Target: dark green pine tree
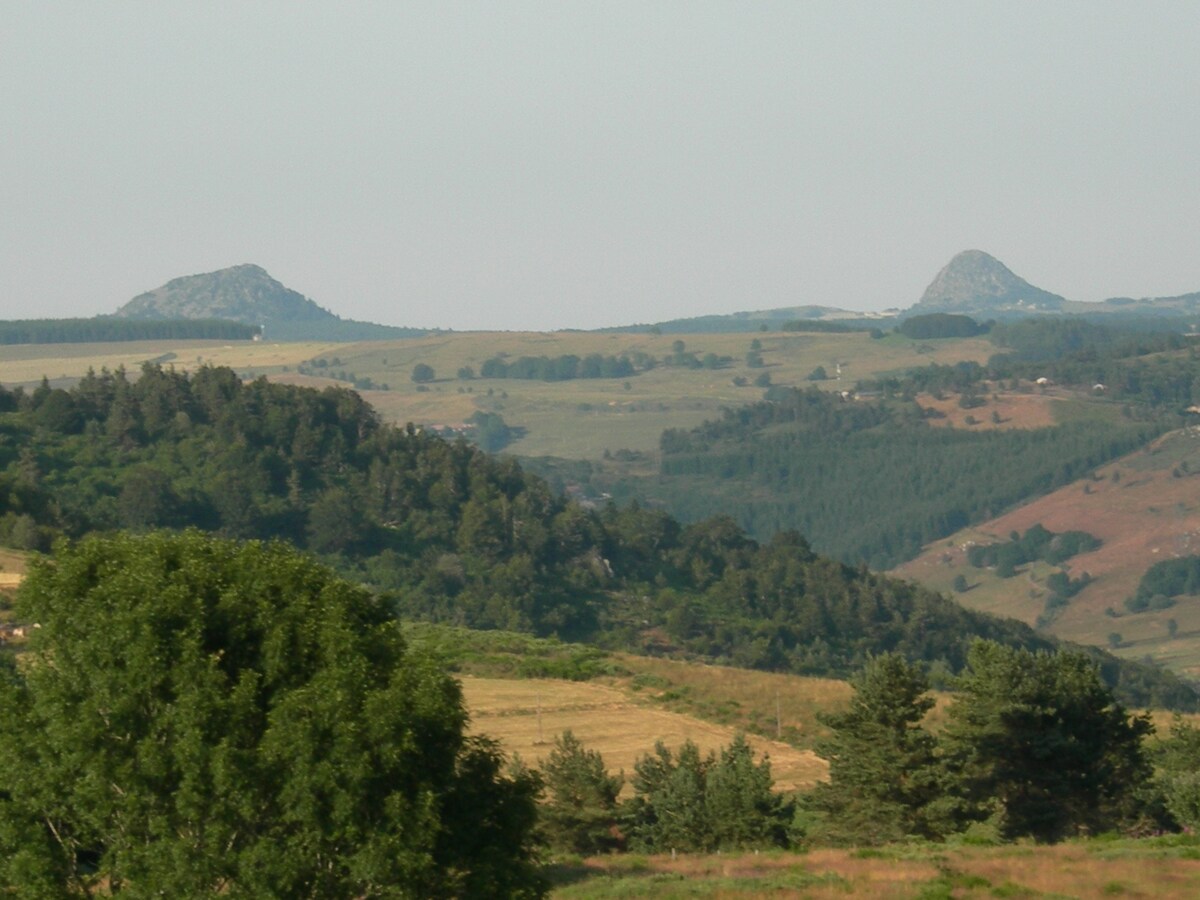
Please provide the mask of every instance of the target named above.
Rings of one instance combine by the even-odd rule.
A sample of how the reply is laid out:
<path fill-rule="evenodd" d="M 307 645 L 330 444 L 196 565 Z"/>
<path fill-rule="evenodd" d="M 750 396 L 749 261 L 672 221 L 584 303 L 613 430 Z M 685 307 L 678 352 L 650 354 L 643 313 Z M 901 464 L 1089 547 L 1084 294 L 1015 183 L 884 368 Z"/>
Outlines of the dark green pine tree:
<path fill-rule="evenodd" d="M 1151 774 L 1141 743 L 1152 727 L 1146 718 L 1129 716 L 1101 681 L 1095 664 L 1080 652 L 1037 653 L 980 640 L 971 645 L 967 669 L 959 680 L 960 695 L 950 710 L 950 721 L 943 737 L 954 794 L 962 800 L 962 813 L 968 819 L 992 819 L 1006 838 L 1027 837 L 1045 841 L 1118 827 L 1138 814 L 1138 799 Z"/>
<path fill-rule="evenodd" d="M 940 832 L 936 811 L 941 792 L 934 738 L 920 723 L 935 701 L 927 695 L 928 683 L 922 672 L 895 652 L 873 657 L 851 681 L 856 691 L 846 712 L 820 717 L 833 731 L 833 736 L 818 747 L 818 752 L 830 762 L 830 780 L 814 789 L 810 803 L 825 817 L 818 827 L 821 839 L 836 843 L 883 843 L 914 835 L 933 837 Z"/>
<path fill-rule="evenodd" d="M 743 735 L 739 734 L 729 746 L 722 749 L 718 757 L 707 773 L 705 788 L 705 803 L 708 815 L 712 845 L 721 850 L 738 850 L 781 845 L 786 842 L 785 820 L 791 812 L 783 804 L 780 796 L 772 791 L 773 782 L 768 759 L 755 763 L 752 750 Z"/>
<path fill-rule="evenodd" d="M 688 851 L 704 851 L 710 849 L 710 825 L 705 795 L 706 772 L 714 763 L 712 755 L 701 757 L 699 749 L 692 741 L 686 741 L 675 756 L 662 742 L 656 743 L 654 753 L 645 755 L 636 763 L 633 781 L 635 796 L 626 806 L 624 813 L 631 846 L 639 850 L 651 852 Z"/>
<path fill-rule="evenodd" d="M 623 776 L 609 776 L 599 752 L 587 750 L 569 729 L 559 736 L 542 769 L 548 797 L 540 813 L 547 839 L 553 848 L 575 853 L 592 854 L 618 849 L 621 843 L 616 824 L 617 799 L 624 781 Z"/>

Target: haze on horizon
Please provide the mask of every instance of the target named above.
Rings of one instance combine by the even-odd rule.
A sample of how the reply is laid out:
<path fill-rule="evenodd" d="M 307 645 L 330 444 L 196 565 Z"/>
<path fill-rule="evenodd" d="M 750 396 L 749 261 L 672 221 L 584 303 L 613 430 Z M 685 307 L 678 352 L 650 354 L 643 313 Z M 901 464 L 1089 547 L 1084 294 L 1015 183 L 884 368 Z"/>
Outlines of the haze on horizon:
<path fill-rule="evenodd" d="M 0 319 L 104 314 L 172 278 L 250 261 L 343 317 L 407 326 L 465 329 L 586 328 L 808 303 L 871 310 L 913 304 L 940 267 L 963 248 L 986 250 L 1035 285 L 1077 301 L 1200 291 L 1200 52 L 1200 6 L 1194 3 L 1032 2 L 492 3 L 49 3 L 5 5 L 0 50 Z"/>

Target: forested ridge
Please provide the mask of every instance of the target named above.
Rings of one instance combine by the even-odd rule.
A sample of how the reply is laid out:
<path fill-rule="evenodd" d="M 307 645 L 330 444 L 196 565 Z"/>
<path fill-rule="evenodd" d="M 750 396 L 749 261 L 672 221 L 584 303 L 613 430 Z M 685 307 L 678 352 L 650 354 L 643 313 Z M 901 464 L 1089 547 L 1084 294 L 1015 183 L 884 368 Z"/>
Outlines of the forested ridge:
<path fill-rule="evenodd" d="M 872 653 L 890 649 L 958 671 L 973 635 L 1037 649 L 1051 644 L 1024 625 L 973 613 L 926 589 L 817 556 L 799 535 L 788 531 L 760 544 L 724 516 L 685 526 L 665 514 L 631 505 L 594 511 L 559 496 L 515 463 L 417 430 L 386 426 L 357 394 L 337 387 L 319 391 L 258 380 L 244 384 L 230 369 L 204 367 L 191 376 L 147 364 L 136 381 L 122 372 L 91 374 L 71 390 L 0 391 L 0 542 L 44 550 L 59 535 L 194 526 L 235 538 L 282 538 L 321 555 L 347 575 L 389 593 L 399 615 L 485 628 L 499 627 L 649 651 L 681 651 L 750 667 L 845 675 Z M 1195 694 L 1172 675 L 1096 653 L 1129 701 L 1191 708 Z"/>
<path fill-rule="evenodd" d="M 686 520 L 697 520 L 720 509 L 753 534 L 763 536 L 791 528 L 810 536 L 815 549 L 843 560 L 886 569 L 917 554 L 926 543 L 993 516 L 1023 500 L 1049 492 L 1146 443 L 1166 427 L 1162 421 L 1076 422 L 1051 428 L 977 432 L 930 427 L 917 403 L 901 398 L 848 402 L 835 395 L 814 389 L 773 391 L 773 399 L 726 412 L 722 418 L 689 431 L 668 430 L 661 439 L 662 463 L 659 477 L 617 484 L 616 491 L 658 501 Z M 951 380 L 959 371 L 951 367 L 940 367 Z"/>

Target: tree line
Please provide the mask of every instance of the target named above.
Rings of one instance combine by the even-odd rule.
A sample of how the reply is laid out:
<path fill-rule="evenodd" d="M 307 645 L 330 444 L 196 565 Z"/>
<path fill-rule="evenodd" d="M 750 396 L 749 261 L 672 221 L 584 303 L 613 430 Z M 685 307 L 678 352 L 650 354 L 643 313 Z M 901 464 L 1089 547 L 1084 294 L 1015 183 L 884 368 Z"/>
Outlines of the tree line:
<path fill-rule="evenodd" d="M 967 552 L 967 559 L 972 566 L 979 568 L 995 566 L 1000 577 L 1010 577 L 1017 566 L 1038 560 L 1044 561 L 1052 565 L 1059 565 L 1077 554 L 1090 552 L 1102 546 L 1100 540 L 1089 533 L 1077 530 L 1055 533 L 1038 523 L 1030 528 L 1022 535 L 1014 531 L 1007 542 L 972 545 Z"/>
<path fill-rule="evenodd" d="M 210 319 L 185 319 L 151 320 L 133 319 L 111 316 L 100 316 L 91 318 L 50 319 L 0 321 L 0 344 L 27 344 L 116 342 L 150 340 L 250 340 L 260 333 L 259 327 L 228 320 Z"/>
<path fill-rule="evenodd" d="M 819 716 L 832 732 L 817 748 L 830 765 L 829 779 L 787 798 L 773 792 L 769 760 L 756 761 L 742 736 L 717 752 L 704 755 L 690 741 L 674 752 L 660 743 L 637 761 L 630 779 L 634 795 L 619 799 L 625 776 L 609 774 L 600 753 L 586 748 L 570 731 L 560 735 L 541 769 L 547 794 L 541 815 L 549 844 L 558 851 L 588 854 L 626 850 L 655 853 L 733 851 L 757 848 L 876 845 L 914 839 L 939 841 L 958 836 L 990 843 L 1023 839 L 1052 842 L 1083 835 L 1191 830 L 1200 822 L 1195 770 L 1200 763 L 1200 730 L 1176 718 L 1168 736 L 1156 738 L 1149 718 L 1129 714 L 1102 682 L 1093 661 L 1075 651 L 1028 651 L 982 640 L 974 643 L 944 716 L 947 724 L 934 731 L 925 722 L 935 703 L 924 671 L 893 652 L 874 657 L 850 679 L 855 691 L 847 709 Z"/>
<path fill-rule="evenodd" d="M 1176 597 L 1200 595 L 1200 556 L 1190 555 L 1174 559 L 1164 560 L 1154 564 L 1142 575 L 1133 597 L 1125 604 L 1131 612 L 1139 612 L 1150 608 L 1163 609 L 1174 605 Z"/>
<path fill-rule="evenodd" d="M 565 354 L 555 357 L 542 357 L 523 356 L 510 360 L 500 356 L 490 357 L 480 366 L 480 377 L 485 378 L 557 381 L 580 379 L 625 378 L 652 367 L 655 363 L 652 357 L 640 353 L 637 363 L 628 355 L 615 356 L 611 355 L 592 354 L 582 357 L 572 354 Z"/>
<path fill-rule="evenodd" d="M 1180 780 L 1200 759 L 1182 748 L 1195 749 L 1194 733 L 1182 726 L 1157 750 L 1164 769 L 1157 780 L 1144 738 L 1154 730 L 1148 718 L 1129 715 L 1101 682 L 1092 663 L 1079 653 L 1038 653 L 980 641 L 973 646 L 940 734 L 931 733 L 922 722 L 934 703 L 922 672 L 893 653 L 874 658 L 852 681 L 856 693 L 847 712 L 826 717 L 834 735 L 820 751 L 830 761 L 830 780 L 813 792 L 811 833 L 835 843 L 886 842 L 912 836 L 936 839 L 963 832 L 996 839 L 1032 838 L 1041 842 L 1117 830 L 1152 831 L 1193 827 L 1197 819 Z"/>

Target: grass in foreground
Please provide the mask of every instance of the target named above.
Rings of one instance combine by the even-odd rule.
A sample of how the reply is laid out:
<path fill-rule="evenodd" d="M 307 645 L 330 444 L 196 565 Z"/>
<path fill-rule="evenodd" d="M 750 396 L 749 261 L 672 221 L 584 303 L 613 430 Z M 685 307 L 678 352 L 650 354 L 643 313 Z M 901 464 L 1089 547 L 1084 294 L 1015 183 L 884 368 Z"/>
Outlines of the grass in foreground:
<path fill-rule="evenodd" d="M 876 850 L 815 849 L 805 853 L 782 852 L 691 856 L 617 856 L 562 861 L 549 868 L 554 889 L 551 896 L 563 900 L 603 900 L 638 897 L 675 898 L 855 897 L 930 900 L 937 898 L 1083 898 L 1116 897 L 1190 898 L 1200 896 L 1200 842 L 1194 837 L 1176 836 L 1161 838 L 1075 841 L 1051 846 L 1020 844 L 995 847 L 931 845 L 903 845 Z"/>

